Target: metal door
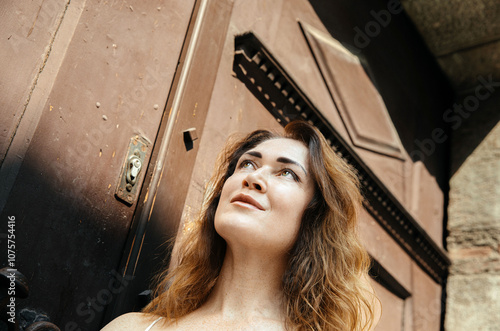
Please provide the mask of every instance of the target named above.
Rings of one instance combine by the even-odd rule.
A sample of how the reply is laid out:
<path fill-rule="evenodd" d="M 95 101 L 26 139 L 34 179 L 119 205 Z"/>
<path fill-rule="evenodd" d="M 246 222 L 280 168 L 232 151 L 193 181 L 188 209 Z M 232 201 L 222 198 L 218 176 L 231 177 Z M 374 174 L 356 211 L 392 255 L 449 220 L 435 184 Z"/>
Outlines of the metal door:
<path fill-rule="evenodd" d="M 385 309 L 378 330 L 439 330 L 442 313 L 441 292 L 448 262 L 441 243 L 443 193 L 420 163 L 412 161 L 401 142 L 381 97 L 359 59 L 329 34 L 308 0 L 207 1 L 68 1 L 63 3 L 53 0 L 33 3 L 10 2 L 1 13 L 2 31 L 9 43 L 0 56 L 14 64 L 1 68 L 2 104 L 2 152 L 0 204 L 2 218 L 16 217 L 16 267 L 26 275 L 32 289 L 29 298 L 19 302 L 18 309 L 28 307 L 47 313 L 53 321 L 65 330 L 94 330 L 119 314 L 140 308 L 148 299 L 149 282 L 154 271 L 168 263 L 170 249 L 163 243 L 181 233 L 198 212 L 206 182 L 210 175 L 218 152 L 231 133 L 243 134 L 258 128 L 278 129 L 294 117 L 303 117 L 315 124 L 361 175 L 367 200 L 359 229 L 373 260 L 374 285 Z M 134 150 L 134 142 L 145 144 L 142 166 L 131 202 L 116 198 L 119 180 Z M 6 12 L 17 12 L 17 19 L 8 19 Z"/>
<path fill-rule="evenodd" d="M 26 276 L 30 291 L 28 299 L 17 298 L 15 309 L 17 314 L 28 308 L 40 316 L 46 315 L 63 330 L 97 330 L 101 324 L 104 310 L 128 285 L 129 279 L 122 277 L 118 268 L 138 201 L 123 202 L 114 196 L 132 138 L 139 137 L 145 141 L 144 166 L 134 186 L 141 187 L 143 179 L 148 176 L 147 166 L 163 116 L 167 98 L 177 66 L 194 7 L 194 1 L 72 1 L 43 0 L 37 1 L 3 1 L 0 7 L 0 22 L 3 45 L 0 51 L 1 65 L 1 134 L 0 205 L 2 224 L 1 233 L 7 234 L 7 218 L 15 219 L 15 258 L 10 266 Z M 6 235 L 2 239 L 2 253 L 7 248 Z M 6 252 L 2 257 L 2 267 L 7 265 Z"/>

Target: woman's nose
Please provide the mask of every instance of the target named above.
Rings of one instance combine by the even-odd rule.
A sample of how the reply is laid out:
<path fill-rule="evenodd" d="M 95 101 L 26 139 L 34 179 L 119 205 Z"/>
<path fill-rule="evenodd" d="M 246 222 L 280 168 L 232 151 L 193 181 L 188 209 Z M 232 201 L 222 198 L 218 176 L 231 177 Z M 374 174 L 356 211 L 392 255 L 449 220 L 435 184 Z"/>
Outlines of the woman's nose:
<path fill-rule="evenodd" d="M 262 193 L 266 192 L 267 190 L 267 184 L 263 174 L 262 175 L 261 171 L 257 170 L 247 175 L 243 180 L 243 186 L 248 188 L 257 190 Z"/>

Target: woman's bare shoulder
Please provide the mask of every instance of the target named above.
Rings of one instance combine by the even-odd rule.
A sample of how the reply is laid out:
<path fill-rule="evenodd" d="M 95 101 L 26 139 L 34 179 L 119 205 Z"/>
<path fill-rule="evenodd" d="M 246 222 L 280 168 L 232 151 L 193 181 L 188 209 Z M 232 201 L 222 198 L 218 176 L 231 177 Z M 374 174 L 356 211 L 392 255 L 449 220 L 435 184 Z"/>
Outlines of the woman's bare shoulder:
<path fill-rule="evenodd" d="M 150 314 L 138 313 L 127 313 L 116 318 L 104 327 L 101 331 L 108 331 L 121 330 L 125 331 L 132 330 L 136 331 L 139 330 L 145 330 L 149 325 L 155 321 L 159 317 Z"/>

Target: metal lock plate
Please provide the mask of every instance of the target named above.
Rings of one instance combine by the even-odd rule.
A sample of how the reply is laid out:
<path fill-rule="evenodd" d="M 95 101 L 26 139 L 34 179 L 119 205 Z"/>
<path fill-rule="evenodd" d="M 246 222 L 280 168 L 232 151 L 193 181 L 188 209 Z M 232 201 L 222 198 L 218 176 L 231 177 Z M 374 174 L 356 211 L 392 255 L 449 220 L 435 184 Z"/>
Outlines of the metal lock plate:
<path fill-rule="evenodd" d="M 146 159 L 149 154 L 149 142 L 144 137 L 136 136 L 131 139 L 129 146 L 127 155 L 123 163 L 120 178 L 114 195 L 119 199 L 128 204 L 131 205 L 136 201 L 140 191 L 141 182 L 147 167 Z"/>

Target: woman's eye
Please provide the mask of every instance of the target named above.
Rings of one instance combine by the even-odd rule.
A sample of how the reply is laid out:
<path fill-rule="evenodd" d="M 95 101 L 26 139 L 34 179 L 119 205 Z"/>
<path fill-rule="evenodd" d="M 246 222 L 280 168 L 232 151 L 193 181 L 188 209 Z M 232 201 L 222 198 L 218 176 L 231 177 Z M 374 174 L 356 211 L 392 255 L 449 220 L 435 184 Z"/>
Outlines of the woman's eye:
<path fill-rule="evenodd" d="M 290 177 L 297 181 L 298 181 L 298 176 L 292 171 L 287 169 L 283 169 L 285 170 L 282 170 L 280 175 L 286 177 Z"/>
<path fill-rule="evenodd" d="M 252 162 L 247 160 L 248 161 L 245 161 L 241 162 L 240 167 L 241 168 L 251 168 L 253 166 Z"/>

